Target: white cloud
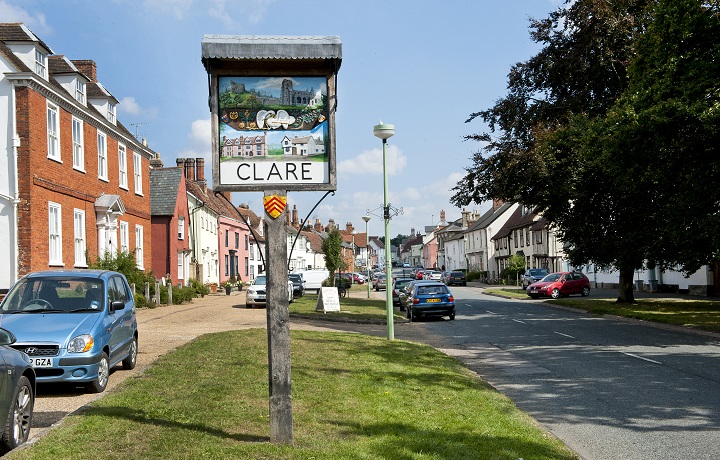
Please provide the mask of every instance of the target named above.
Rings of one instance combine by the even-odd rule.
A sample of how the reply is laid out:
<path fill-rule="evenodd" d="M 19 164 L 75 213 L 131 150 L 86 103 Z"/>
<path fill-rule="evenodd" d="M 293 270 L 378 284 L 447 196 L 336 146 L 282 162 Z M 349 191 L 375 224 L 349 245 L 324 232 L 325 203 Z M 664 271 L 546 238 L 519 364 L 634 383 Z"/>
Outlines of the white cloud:
<path fill-rule="evenodd" d="M 188 136 L 192 148 L 199 151 L 205 152 L 207 157 L 209 158 L 212 144 L 211 137 L 211 124 L 210 119 L 199 119 L 192 122 L 190 132 Z"/>
<path fill-rule="evenodd" d="M 375 175 L 379 175 L 383 174 L 383 162 L 382 149 L 378 148 L 364 151 L 357 155 L 356 157 L 338 162 L 337 172 L 350 175 L 365 175 L 370 174 Z M 387 147 L 386 151 L 387 157 L 388 175 L 395 175 L 400 173 L 405 169 L 407 162 L 407 158 L 401 150 L 395 144 Z"/>
<path fill-rule="evenodd" d="M 187 13 L 188 13 L 193 2 L 192 0 L 145 0 L 144 5 L 146 9 L 153 10 L 158 10 L 167 14 L 170 14 L 174 16 L 178 19 L 183 19 Z"/>
<path fill-rule="evenodd" d="M 0 0 L 0 16 L 3 22 L 23 22 L 34 34 L 38 35 L 51 34 L 52 28 L 48 25 L 44 14 L 40 13 L 33 15 L 23 8 L 9 4 L 6 0 Z"/>
<path fill-rule="evenodd" d="M 141 116 L 147 118 L 153 118 L 158 114 L 158 109 L 154 107 L 141 107 L 136 100 L 135 97 L 127 96 L 122 98 L 119 102 L 118 109 L 121 113 L 125 113 L 137 117 Z"/>

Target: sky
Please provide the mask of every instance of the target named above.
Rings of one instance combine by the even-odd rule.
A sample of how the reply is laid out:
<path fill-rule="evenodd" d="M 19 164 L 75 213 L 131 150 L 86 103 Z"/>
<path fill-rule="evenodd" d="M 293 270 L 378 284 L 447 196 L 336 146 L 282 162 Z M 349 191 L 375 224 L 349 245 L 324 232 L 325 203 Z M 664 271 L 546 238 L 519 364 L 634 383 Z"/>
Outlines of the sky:
<path fill-rule="evenodd" d="M 363 216 L 370 212 L 369 235 L 382 235 L 383 175 L 382 142 L 373 135 L 373 127 L 380 122 L 394 124 L 396 132 L 387 142 L 389 203 L 400 212 L 390 220 L 390 238 L 439 223 L 441 210 L 445 210 L 447 222 L 461 218 L 461 211 L 450 203 L 451 192 L 471 163 L 472 155 L 483 147 L 477 141 L 466 141 L 463 137 L 488 130 L 480 119 L 466 122 L 470 114 L 489 108 L 506 93 L 507 76 L 513 64 L 527 60 L 540 49 L 529 37 L 530 18 L 542 19 L 560 6 L 561 0 L 340 0 L 306 0 L 301 3 L 273 0 L 0 0 L 0 22 L 23 22 L 58 55 L 96 61 L 98 80 L 118 101 L 118 119 L 139 138 L 146 138 L 149 147 L 160 154 L 165 166 L 175 166 L 175 158 L 206 158 L 206 178 L 212 178 L 210 113 L 208 103 L 208 75 L 201 62 L 201 41 L 205 34 L 244 35 L 338 36 L 342 43 L 342 64 L 338 73 L 336 127 L 337 191 L 318 204 L 325 192 L 288 192 L 288 207 L 297 206 L 300 218 L 319 219 L 325 226 L 331 218 L 343 229 L 348 221 L 361 233 L 365 231 Z M 234 204 L 247 203 L 258 215 L 262 215 L 262 192 L 233 192 Z M 489 203 L 478 203 L 467 208 L 481 213 L 489 208 Z"/>

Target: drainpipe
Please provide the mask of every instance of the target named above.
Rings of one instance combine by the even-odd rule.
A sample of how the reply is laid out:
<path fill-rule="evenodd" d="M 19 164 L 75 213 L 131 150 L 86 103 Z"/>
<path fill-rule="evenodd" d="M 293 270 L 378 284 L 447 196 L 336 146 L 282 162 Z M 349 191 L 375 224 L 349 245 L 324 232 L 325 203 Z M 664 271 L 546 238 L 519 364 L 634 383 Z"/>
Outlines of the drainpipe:
<path fill-rule="evenodd" d="M 11 90 L 11 98 L 10 105 L 12 112 L 12 130 L 13 136 L 12 140 L 13 146 L 13 161 L 12 168 L 14 172 L 14 196 L 12 200 L 13 206 L 13 235 L 11 245 L 15 252 L 14 257 L 11 257 L 11 275 L 13 284 L 18 279 L 19 263 L 19 249 L 18 244 L 19 238 L 18 234 L 19 230 L 18 217 L 18 206 L 20 202 L 19 196 L 18 169 L 18 148 L 20 145 L 20 139 L 17 133 L 17 119 L 16 96 L 15 84 L 13 83 Z"/>

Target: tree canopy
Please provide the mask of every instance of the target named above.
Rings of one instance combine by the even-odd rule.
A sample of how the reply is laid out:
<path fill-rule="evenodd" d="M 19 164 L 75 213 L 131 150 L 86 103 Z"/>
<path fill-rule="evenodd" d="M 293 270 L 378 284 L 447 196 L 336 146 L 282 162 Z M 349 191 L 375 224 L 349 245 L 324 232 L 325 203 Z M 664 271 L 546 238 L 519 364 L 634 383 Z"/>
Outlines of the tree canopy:
<path fill-rule="evenodd" d="M 324 254 L 326 267 L 329 272 L 329 278 L 331 286 L 334 286 L 335 278 L 335 274 L 338 269 L 343 267 L 345 264 L 342 258 L 342 237 L 339 231 L 335 226 L 328 232 L 328 236 L 323 240 L 322 249 Z"/>
<path fill-rule="evenodd" d="M 720 162 L 718 137 L 720 108 L 720 28 L 718 0 L 571 0 L 544 20 L 531 22 L 531 38 L 544 46 L 536 56 L 511 68 L 508 81 L 508 94 L 489 109 L 471 115 L 469 121 L 480 117 L 491 131 L 467 137 L 484 143 L 484 149 L 473 156 L 473 163 L 456 187 L 452 202 L 459 206 L 495 198 L 532 205 L 557 227 L 573 266 L 592 262 L 603 268 L 617 268 L 620 275 L 620 301 L 632 301 L 632 272 L 642 266 L 679 267 L 688 274 L 719 257 L 720 241 L 717 231 L 720 215 Z"/>

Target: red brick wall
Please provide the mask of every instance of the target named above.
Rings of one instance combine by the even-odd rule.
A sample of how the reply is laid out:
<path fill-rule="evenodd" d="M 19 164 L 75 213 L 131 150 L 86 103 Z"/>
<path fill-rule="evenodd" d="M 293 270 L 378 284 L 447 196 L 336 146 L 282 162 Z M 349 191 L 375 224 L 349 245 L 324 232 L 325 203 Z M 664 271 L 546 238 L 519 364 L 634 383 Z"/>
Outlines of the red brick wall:
<path fill-rule="evenodd" d="M 18 168 L 20 199 L 19 212 L 19 274 L 56 267 L 49 267 L 48 201 L 61 204 L 62 240 L 62 258 L 64 268 L 74 268 L 74 209 L 84 209 L 86 222 L 86 245 L 89 261 L 97 259 L 98 251 L 96 220 L 94 202 L 102 193 L 119 195 L 127 211 L 120 219 L 129 223 L 129 244 L 132 251 L 135 246 L 135 224 L 143 225 L 144 230 L 144 266 L 148 271 L 151 267 L 152 242 L 150 220 L 149 161 L 142 157 L 143 196 L 134 194 L 133 153 L 130 143 L 126 143 L 127 155 L 128 191 L 119 188 L 118 141 L 110 130 L 103 130 L 107 136 L 108 182 L 98 180 L 97 143 L 97 130 L 90 122 L 84 121 L 85 172 L 73 169 L 72 134 L 72 114 L 59 106 L 61 163 L 47 158 L 47 103 L 45 97 L 31 89 L 21 87 L 17 89 L 18 132 L 22 143 L 18 151 Z"/>

